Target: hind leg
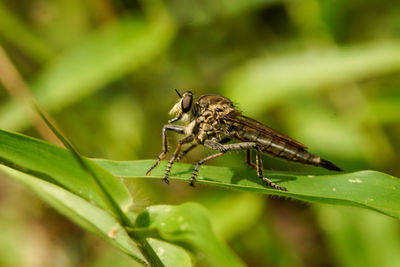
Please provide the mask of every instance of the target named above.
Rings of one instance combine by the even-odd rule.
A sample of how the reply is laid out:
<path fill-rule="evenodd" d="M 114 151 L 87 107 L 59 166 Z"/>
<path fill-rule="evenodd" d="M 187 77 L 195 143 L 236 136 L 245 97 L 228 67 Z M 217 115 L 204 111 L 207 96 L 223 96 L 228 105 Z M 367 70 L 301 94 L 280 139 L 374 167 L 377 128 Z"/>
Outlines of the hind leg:
<path fill-rule="evenodd" d="M 256 148 L 257 153 L 256 156 L 257 174 L 258 177 L 265 183 L 270 187 L 277 189 L 281 191 L 286 191 L 288 190 L 284 187 L 279 186 L 274 183 L 269 179 L 263 176 L 263 168 L 261 156 L 261 150 L 258 148 Z"/>

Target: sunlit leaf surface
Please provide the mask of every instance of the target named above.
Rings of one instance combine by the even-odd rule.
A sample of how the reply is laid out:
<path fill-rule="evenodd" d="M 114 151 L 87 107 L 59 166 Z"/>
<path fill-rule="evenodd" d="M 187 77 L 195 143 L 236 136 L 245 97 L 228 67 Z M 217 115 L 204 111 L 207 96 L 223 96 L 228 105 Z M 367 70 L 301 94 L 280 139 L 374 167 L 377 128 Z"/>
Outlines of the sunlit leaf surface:
<path fill-rule="evenodd" d="M 318 203 L 350 205 L 368 208 L 400 219 L 400 179 L 386 174 L 374 171 L 362 171 L 350 173 L 334 173 L 327 175 L 322 175 L 286 172 L 279 172 L 267 171 L 263 174 L 278 184 L 287 188 L 287 192 L 278 191 L 266 187 L 259 181 L 254 170 L 241 168 L 231 168 L 216 166 L 202 166 L 199 172 L 198 184 L 221 186 L 231 189 L 235 189 L 249 192 L 278 195 L 289 197 L 296 199 Z M 102 160 L 95 160 L 101 165 L 116 176 L 130 178 L 161 178 L 166 167 L 166 163 L 164 162 L 152 172 L 152 177 L 145 177 L 146 170 L 154 163 L 153 160 L 122 162 Z M 173 168 L 171 175 L 171 179 L 183 180 L 189 181 L 194 165 L 176 163 Z"/>
<path fill-rule="evenodd" d="M 196 254 L 198 259 L 210 266 L 245 266 L 241 262 L 235 255 L 231 253 L 227 246 L 221 243 L 216 237 L 212 229 L 207 211 L 201 206 L 195 203 L 186 203 L 179 206 L 161 205 L 148 207 L 145 211 L 138 215 L 136 221 L 136 225 L 142 229 L 147 229 L 155 231 L 164 239 L 169 242 L 179 244 L 183 246 L 188 250 Z"/>
<path fill-rule="evenodd" d="M 85 229 L 101 237 L 108 242 L 117 247 L 125 253 L 129 255 L 139 262 L 145 263 L 145 260 L 134 242 L 130 238 L 127 233 L 114 217 L 104 210 L 67 190 L 48 182 L 3 166 L 0 166 L 0 170 L 28 187 L 32 190 L 47 203 L 56 209 L 61 213 Z"/>
<path fill-rule="evenodd" d="M 251 169 L 210 166 L 202 166 L 198 178 L 198 184 L 203 184 L 219 186 L 251 192 L 279 195 L 311 202 L 359 206 L 375 210 L 400 219 L 400 180 L 390 175 L 374 171 L 364 171 L 349 173 L 335 173 L 323 175 L 283 172 L 265 172 L 265 175 L 278 184 L 287 188 L 288 192 L 279 191 L 268 188 L 261 183 L 256 176 L 255 171 Z M 68 151 L 38 140 L 21 135 L 0 130 L 0 159 L 3 164 L 27 173 L 39 173 L 44 179 L 61 184 L 85 197 L 96 193 L 92 189 L 90 177 L 82 171 Z M 96 160 L 103 168 L 116 176 L 126 178 L 150 178 L 145 176 L 146 170 L 153 164 L 153 160 L 123 162 L 104 160 Z M 188 180 L 194 165 L 176 163 L 172 171 L 170 179 Z M 115 196 L 123 206 L 129 205 L 131 199 L 125 188 L 117 181 L 113 182 L 110 178 L 110 186 L 115 187 Z M 161 178 L 166 166 L 164 161 L 160 166 L 153 170 L 151 178 Z M 58 172 L 63 179 L 54 180 L 53 172 Z M 43 170 L 49 170 L 49 173 L 42 173 Z M 75 177 L 87 177 L 86 180 Z M 92 195 L 93 199 L 96 199 L 96 195 Z M 96 201 L 101 202 L 100 198 Z"/>

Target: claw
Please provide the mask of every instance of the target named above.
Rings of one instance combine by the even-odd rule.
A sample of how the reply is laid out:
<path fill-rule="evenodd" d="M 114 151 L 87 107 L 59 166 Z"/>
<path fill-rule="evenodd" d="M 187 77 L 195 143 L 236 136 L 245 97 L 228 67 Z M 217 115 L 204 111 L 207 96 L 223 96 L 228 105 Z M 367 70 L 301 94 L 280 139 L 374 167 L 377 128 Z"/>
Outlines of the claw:
<path fill-rule="evenodd" d="M 169 184 L 169 182 L 168 178 L 164 178 L 166 177 L 162 178 L 162 182 L 163 181 L 167 184 Z"/>

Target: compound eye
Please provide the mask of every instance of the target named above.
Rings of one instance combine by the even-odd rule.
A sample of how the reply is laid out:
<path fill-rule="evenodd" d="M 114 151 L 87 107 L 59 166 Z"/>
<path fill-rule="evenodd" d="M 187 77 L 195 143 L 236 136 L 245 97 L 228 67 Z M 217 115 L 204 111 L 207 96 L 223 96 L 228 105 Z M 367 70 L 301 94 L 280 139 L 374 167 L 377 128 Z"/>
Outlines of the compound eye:
<path fill-rule="evenodd" d="M 193 96 L 191 95 L 185 95 L 182 100 L 182 112 L 185 113 L 189 111 L 191 107 L 193 99 Z"/>

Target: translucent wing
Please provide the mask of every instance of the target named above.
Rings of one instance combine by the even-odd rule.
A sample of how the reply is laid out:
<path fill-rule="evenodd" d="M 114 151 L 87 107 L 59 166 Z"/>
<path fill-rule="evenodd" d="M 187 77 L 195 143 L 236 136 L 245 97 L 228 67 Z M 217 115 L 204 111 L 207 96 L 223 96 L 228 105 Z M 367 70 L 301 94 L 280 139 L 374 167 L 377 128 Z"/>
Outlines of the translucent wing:
<path fill-rule="evenodd" d="M 292 144 L 292 145 L 301 147 L 305 149 L 307 148 L 305 145 L 269 127 L 251 118 L 247 117 L 243 115 L 239 112 L 232 112 L 225 116 L 224 119 L 253 129 L 260 132 L 260 134 L 270 136 L 276 139 L 279 139 L 288 143 Z"/>

